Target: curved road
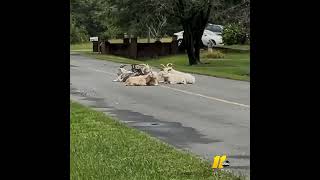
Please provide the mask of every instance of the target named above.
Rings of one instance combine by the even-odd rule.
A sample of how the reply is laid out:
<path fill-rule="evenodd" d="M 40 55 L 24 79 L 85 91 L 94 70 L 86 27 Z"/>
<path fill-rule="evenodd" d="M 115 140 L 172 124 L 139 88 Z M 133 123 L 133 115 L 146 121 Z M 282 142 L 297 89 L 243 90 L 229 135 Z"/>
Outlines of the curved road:
<path fill-rule="evenodd" d="M 116 76 L 115 74 L 120 64 L 107 61 L 97 60 L 76 54 L 70 54 L 70 93 L 71 99 L 118 118 L 129 126 L 139 129 L 172 145 L 180 149 L 190 151 L 204 158 L 208 159 L 212 162 L 212 156 L 226 154 L 231 167 L 225 168 L 249 176 L 250 170 L 250 83 L 246 82 L 196 75 L 196 83 L 193 85 L 167 85 L 140 87 L 127 87 L 122 83 L 112 81 Z"/>

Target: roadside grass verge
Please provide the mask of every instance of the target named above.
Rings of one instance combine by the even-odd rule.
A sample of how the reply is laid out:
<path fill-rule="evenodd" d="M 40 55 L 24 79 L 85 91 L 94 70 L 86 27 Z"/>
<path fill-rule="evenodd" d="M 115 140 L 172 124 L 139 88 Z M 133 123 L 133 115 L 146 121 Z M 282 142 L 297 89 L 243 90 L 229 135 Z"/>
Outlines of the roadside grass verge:
<path fill-rule="evenodd" d="M 243 44 L 245 45 L 224 45 L 224 47 L 228 48 L 239 49 L 246 50 L 250 50 L 250 45 Z"/>
<path fill-rule="evenodd" d="M 250 81 L 249 71 L 250 67 L 250 62 L 249 53 L 229 53 L 225 54 L 224 58 L 218 59 L 209 59 L 204 57 L 200 59 L 204 64 L 194 65 L 192 66 L 188 65 L 188 59 L 187 55 L 178 55 L 162 57 L 155 59 L 147 59 L 142 61 L 111 55 L 103 55 L 96 53 L 88 52 L 84 52 L 81 54 L 97 59 L 110 61 L 120 63 L 129 64 L 133 64 L 146 63 L 154 67 L 160 68 L 160 64 L 174 63 L 174 68 L 181 71 L 186 72 L 205 75 L 216 77 L 238 80 L 246 81 Z M 200 56 L 204 56 L 203 54 L 207 52 L 205 52 Z"/>
<path fill-rule="evenodd" d="M 211 167 L 211 162 L 203 160 L 189 153 L 178 150 L 144 133 L 126 126 L 117 121 L 112 119 L 101 112 L 94 111 L 77 103 L 71 101 L 70 105 L 71 111 L 71 122 L 70 126 L 71 130 L 70 169 L 70 176 L 71 180 L 82 179 L 93 179 L 97 180 L 101 179 L 134 180 L 147 180 L 151 179 L 158 180 L 177 179 L 204 180 L 229 180 L 244 179 L 244 177 L 237 176 L 225 171 L 221 171 L 213 173 Z"/>
<path fill-rule="evenodd" d="M 70 46 L 70 51 L 86 51 L 90 52 L 91 51 L 92 53 L 92 43 L 90 42 L 85 42 L 87 43 L 72 44 Z"/>
<path fill-rule="evenodd" d="M 153 59 L 149 59 L 137 60 L 111 55 L 103 55 L 96 53 L 92 53 L 92 42 L 87 43 L 70 45 L 71 51 L 75 51 L 87 56 L 95 58 L 95 59 L 111 61 L 119 63 L 129 64 L 133 64 L 146 63 L 154 67 L 160 68 L 160 64 L 174 63 L 175 69 L 180 71 L 211 76 L 215 77 L 246 81 L 250 81 L 250 51 L 236 52 L 225 52 L 223 58 L 208 58 L 211 57 L 207 55 L 208 51 L 201 51 L 201 60 L 204 64 L 190 66 L 188 63 L 188 59 L 187 55 L 183 54 L 170 56 L 161 57 Z M 248 45 L 232 45 L 231 48 L 249 49 L 251 47 Z M 171 41 L 171 38 L 164 38 L 163 41 Z M 114 39 L 113 42 L 117 41 L 122 42 L 122 39 Z M 140 41 L 146 41 L 146 39 L 140 39 Z"/>

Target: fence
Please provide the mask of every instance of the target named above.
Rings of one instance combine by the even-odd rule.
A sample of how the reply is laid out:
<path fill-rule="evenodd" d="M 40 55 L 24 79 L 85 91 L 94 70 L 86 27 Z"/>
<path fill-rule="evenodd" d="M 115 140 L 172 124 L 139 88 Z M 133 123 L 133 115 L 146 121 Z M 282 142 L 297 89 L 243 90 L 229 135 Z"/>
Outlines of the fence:
<path fill-rule="evenodd" d="M 172 37 L 172 42 L 163 42 L 157 41 L 153 43 L 139 43 L 137 42 L 137 38 L 125 38 L 123 39 L 123 43 L 111 43 L 108 41 L 103 41 L 93 42 L 93 52 L 99 52 L 102 54 L 109 54 L 121 56 L 130 58 L 135 59 L 151 58 L 155 58 L 161 56 L 165 56 L 170 55 L 177 54 L 181 52 L 178 47 L 178 42 L 176 36 Z"/>
<path fill-rule="evenodd" d="M 186 51 L 178 47 L 178 43 L 177 38 L 175 35 L 172 39 L 172 42 L 165 42 L 143 43 L 138 43 L 136 38 L 124 38 L 122 43 L 110 43 L 109 41 L 105 41 L 93 42 L 93 52 L 99 52 L 102 54 L 110 54 L 129 58 L 136 59 L 151 58 L 155 58 L 160 56 L 164 56 L 178 54 Z M 225 53 L 246 53 L 251 51 L 249 50 L 235 49 L 231 48 L 215 46 L 214 45 L 213 49 L 220 50 Z"/>

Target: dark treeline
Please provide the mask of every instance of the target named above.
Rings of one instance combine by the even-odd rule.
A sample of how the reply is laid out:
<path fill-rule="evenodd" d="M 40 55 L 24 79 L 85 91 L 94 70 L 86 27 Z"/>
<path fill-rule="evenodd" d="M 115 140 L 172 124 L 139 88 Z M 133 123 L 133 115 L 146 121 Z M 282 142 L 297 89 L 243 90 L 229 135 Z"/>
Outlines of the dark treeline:
<path fill-rule="evenodd" d="M 175 3 L 172 2 L 181 0 L 166 0 L 171 1 L 169 5 L 166 6 L 165 0 L 70 0 L 71 11 L 70 20 L 70 39 L 71 43 L 75 43 L 87 41 L 90 36 L 97 36 L 103 39 L 112 38 L 122 38 L 124 33 L 141 37 L 160 38 L 166 36 L 172 36 L 173 33 L 183 30 L 182 23 L 180 19 L 170 13 L 170 9 L 174 9 Z M 208 22 L 216 24 L 226 25 L 230 23 L 237 23 L 245 28 L 249 33 L 249 26 L 250 22 L 249 15 L 249 0 L 213 0 L 210 16 Z M 197 0 L 201 3 L 205 6 L 208 0 Z M 188 0 L 184 0 L 186 4 Z"/>

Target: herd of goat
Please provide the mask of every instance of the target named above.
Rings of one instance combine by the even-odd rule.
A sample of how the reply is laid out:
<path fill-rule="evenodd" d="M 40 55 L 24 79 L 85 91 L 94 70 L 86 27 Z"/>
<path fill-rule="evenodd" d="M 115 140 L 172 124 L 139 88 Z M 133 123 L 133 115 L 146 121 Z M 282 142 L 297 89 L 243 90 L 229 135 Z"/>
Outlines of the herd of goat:
<path fill-rule="evenodd" d="M 117 78 L 112 81 L 117 82 L 125 82 L 124 84 L 127 86 L 156 86 L 160 84 L 158 83 L 180 84 L 194 84 L 195 82 L 195 78 L 193 75 L 175 70 L 172 63 L 169 63 L 166 65 L 161 64 L 161 67 L 160 72 L 153 71 L 151 67 L 147 64 L 132 64 L 131 66 L 131 70 L 128 70 L 124 68 L 127 65 L 121 65 L 117 73 Z"/>

